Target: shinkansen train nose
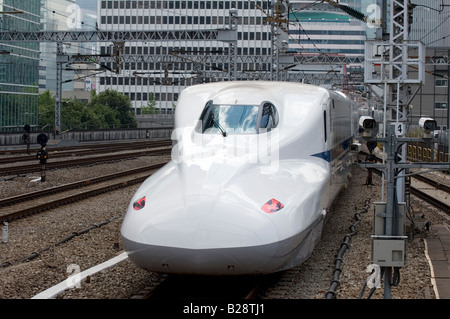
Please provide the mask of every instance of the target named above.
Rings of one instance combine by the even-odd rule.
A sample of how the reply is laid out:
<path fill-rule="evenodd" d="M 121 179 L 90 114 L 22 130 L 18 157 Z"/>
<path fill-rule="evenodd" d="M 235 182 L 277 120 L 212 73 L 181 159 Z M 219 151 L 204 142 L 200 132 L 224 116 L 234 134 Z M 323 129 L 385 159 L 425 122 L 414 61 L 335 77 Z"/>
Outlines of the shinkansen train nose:
<path fill-rule="evenodd" d="M 169 211 L 155 219 L 141 225 L 139 230 L 134 234 L 122 233 L 124 244 L 131 260 L 140 267 L 152 271 L 168 273 L 203 274 L 240 274 L 263 273 L 271 270 L 275 267 L 272 263 L 273 258 L 279 251 L 279 236 L 276 228 L 265 212 L 236 204 L 232 205 L 224 201 L 214 203 L 212 198 L 207 200 L 203 198 L 202 200 L 188 200 L 189 204 L 185 207 L 180 207 L 176 210 Z"/>
<path fill-rule="evenodd" d="M 225 248 L 260 245 L 278 239 L 278 232 L 274 225 L 265 213 L 259 209 L 242 205 L 233 204 L 225 200 L 218 200 L 211 197 L 193 197 L 186 200 L 186 205 L 177 209 L 170 210 L 147 223 L 142 225 L 139 236 L 146 242 L 156 245 L 193 249 Z"/>

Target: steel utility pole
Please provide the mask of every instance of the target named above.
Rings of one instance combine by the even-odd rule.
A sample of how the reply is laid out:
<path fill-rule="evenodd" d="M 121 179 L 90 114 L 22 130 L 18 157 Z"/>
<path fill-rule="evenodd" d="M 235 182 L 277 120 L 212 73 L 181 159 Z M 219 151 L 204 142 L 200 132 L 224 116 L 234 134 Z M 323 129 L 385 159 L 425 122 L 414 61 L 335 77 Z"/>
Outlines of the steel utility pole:
<path fill-rule="evenodd" d="M 289 38 L 288 24 L 289 26 L 289 5 L 287 0 L 272 0 L 271 5 L 271 12 L 266 18 L 266 23 L 269 23 L 271 28 L 271 59 L 270 80 L 279 81 L 282 74 L 280 72 L 282 69 L 281 65 L 292 64 L 294 61 L 293 56 L 280 55 L 287 47 Z M 282 78 L 286 79 L 286 75 Z"/>
<path fill-rule="evenodd" d="M 383 37 L 374 41 L 366 41 L 365 58 L 365 84 L 370 85 L 379 85 L 384 91 L 384 122 L 381 137 L 369 138 L 371 142 L 382 143 L 386 158 L 383 158 L 383 164 L 362 163 L 362 167 L 373 168 L 378 168 L 383 171 L 382 200 L 375 203 L 375 214 L 372 255 L 373 263 L 383 268 L 385 276 L 384 283 L 384 299 L 392 298 L 391 284 L 397 284 L 400 268 L 404 266 L 406 238 L 404 230 L 406 210 L 408 209 L 405 196 L 405 178 L 411 176 L 408 169 L 417 168 L 450 169 L 450 163 L 407 163 L 406 143 L 410 142 L 425 141 L 430 142 L 432 138 L 432 132 L 436 126 L 436 122 L 432 119 L 428 118 L 421 119 L 420 124 L 424 132 L 423 139 L 406 137 L 406 122 L 410 105 L 409 92 L 415 84 L 417 92 L 424 81 L 425 66 L 424 45 L 420 42 L 409 41 L 409 31 L 413 8 L 408 0 L 389 0 L 389 18 L 386 11 L 382 13 L 384 27 L 388 24 L 384 21 L 389 20 L 388 31 L 383 28 Z M 419 52 L 414 58 L 409 55 L 412 50 Z M 387 0 L 382 0 L 382 8 L 387 8 Z M 386 198 L 384 198 L 384 184 L 386 180 Z M 417 73 L 410 73 L 409 68 L 417 70 Z"/>

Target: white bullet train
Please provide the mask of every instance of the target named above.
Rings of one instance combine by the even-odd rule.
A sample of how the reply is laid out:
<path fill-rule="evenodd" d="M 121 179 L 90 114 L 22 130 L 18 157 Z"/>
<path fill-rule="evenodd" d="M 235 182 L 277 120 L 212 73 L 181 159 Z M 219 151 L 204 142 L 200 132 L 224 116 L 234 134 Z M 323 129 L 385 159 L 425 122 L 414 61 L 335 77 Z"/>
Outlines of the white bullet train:
<path fill-rule="evenodd" d="M 234 81 L 203 84 L 187 87 L 180 95 L 175 114 L 174 144 L 171 161 L 144 182 L 132 198 L 121 228 L 123 243 L 131 261 L 141 268 L 163 273 L 217 275 L 243 275 L 272 273 L 294 267 L 307 259 L 320 239 L 325 213 L 348 178 L 350 160 L 350 145 L 359 125 L 357 105 L 343 94 L 312 85 L 284 82 L 248 81 Z"/>

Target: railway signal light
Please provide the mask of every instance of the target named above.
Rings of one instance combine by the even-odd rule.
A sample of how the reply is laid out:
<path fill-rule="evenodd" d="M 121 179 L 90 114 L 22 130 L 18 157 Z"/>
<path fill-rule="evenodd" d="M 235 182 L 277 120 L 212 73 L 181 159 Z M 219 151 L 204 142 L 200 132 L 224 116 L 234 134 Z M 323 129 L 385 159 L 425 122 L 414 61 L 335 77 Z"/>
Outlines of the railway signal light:
<path fill-rule="evenodd" d="M 47 143 L 48 139 L 47 135 L 42 133 L 37 136 L 37 142 L 43 147 L 45 147 Z"/>
<path fill-rule="evenodd" d="M 377 130 L 376 129 L 376 122 L 372 117 L 368 116 L 361 116 L 359 120 L 360 131 L 362 131 L 362 137 L 365 138 L 369 138 L 373 136 L 373 131 Z"/>
<path fill-rule="evenodd" d="M 36 158 L 40 161 L 41 169 L 41 182 L 45 181 L 46 174 L 45 173 L 46 165 L 48 158 L 48 153 L 46 149 L 46 144 L 48 140 L 48 137 L 44 134 L 42 133 L 38 135 L 37 140 L 40 145 L 41 143 L 41 149 L 37 151 L 37 153 Z"/>
<path fill-rule="evenodd" d="M 48 157 L 48 153 L 45 149 L 45 147 L 37 151 L 37 155 L 36 156 L 39 161 L 40 159 L 40 164 L 46 164 L 47 162 Z"/>

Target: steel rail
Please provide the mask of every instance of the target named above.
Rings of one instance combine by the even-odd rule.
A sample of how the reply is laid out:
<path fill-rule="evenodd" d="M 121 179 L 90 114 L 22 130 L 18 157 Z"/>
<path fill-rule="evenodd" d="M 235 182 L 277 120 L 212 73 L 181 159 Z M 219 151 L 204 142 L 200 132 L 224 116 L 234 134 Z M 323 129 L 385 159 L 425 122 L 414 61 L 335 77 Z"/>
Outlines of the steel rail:
<path fill-rule="evenodd" d="M 450 206 L 447 204 L 441 201 L 429 194 L 411 186 L 411 193 L 415 196 L 423 200 L 437 208 L 450 215 Z"/>
<path fill-rule="evenodd" d="M 172 141 L 147 142 L 134 142 L 130 143 L 108 144 L 103 145 L 101 144 L 66 147 L 47 147 L 47 151 L 50 153 L 52 158 L 56 158 L 74 156 L 83 156 L 125 150 L 130 150 L 148 148 L 154 148 L 172 145 Z M 25 155 L 21 155 L 17 156 L 13 156 L 0 158 L 0 164 L 8 164 L 14 162 L 22 162 L 36 160 L 35 156 Z M 5 155 L 7 154 L 23 153 L 25 151 L 21 149 L 22 150 L 14 150 L 14 153 L 11 151 L 4 151 L 0 153 Z M 35 154 L 40 148 L 34 148 L 30 150 L 30 154 Z"/>
<path fill-rule="evenodd" d="M 448 214 L 450 214 L 450 206 L 445 203 L 426 193 L 416 188 L 411 185 L 410 188 L 411 194 L 423 200 L 437 208 Z M 445 185 L 438 183 L 439 184 L 438 188 L 444 190 L 442 191 L 446 191 L 444 185 L 445 187 Z M 381 175 L 381 171 L 377 169 L 372 169 L 376 174 Z M 428 182 L 425 180 L 432 181 L 427 178 L 423 176 L 421 176 L 424 182 Z M 418 176 L 414 176 L 412 177 L 416 177 Z"/>
<path fill-rule="evenodd" d="M 51 161 L 46 164 L 46 170 L 49 170 L 59 168 L 64 168 L 78 166 L 84 166 L 127 159 L 132 158 L 143 156 L 149 156 L 168 155 L 168 149 L 158 149 L 156 150 L 152 149 L 150 150 L 145 150 L 137 152 L 130 152 L 121 154 L 107 155 L 100 156 L 88 158 L 67 160 L 62 161 L 52 162 Z M 4 167 L 0 168 L 0 176 L 8 176 L 13 175 L 33 172 L 37 172 L 41 170 L 41 166 L 38 162 L 37 164 L 21 165 L 8 167 Z"/>
<path fill-rule="evenodd" d="M 6 206 L 0 209 L 0 222 L 8 221 L 44 211 L 84 199 L 142 182 L 149 176 L 148 171 L 154 170 L 158 169 L 166 164 L 166 162 L 140 168 L 140 173 L 135 170 L 130 170 L 111 180 L 111 175 L 93 179 L 92 183 L 87 180 L 71 185 L 63 185 L 60 190 L 56 190 L 56 188 L 50 189 L 48 194 L 34 194 L 38 197 L 42 197 L 46 200 L 37 200 L 30 203 L 17 204 L 21 197 L 5 199 L 3 203 L 16 203 L 11 206 Z M 60 194 L 75 189 L 75 191 L 63 196 L 58 196 L 52 200 L 47 197 L 56 194 Z M 102 184 L 96 179 L 108 178 L 107 182 Z M 23 196 L 28 196 L 35 198 L 32 194 L 24 194 Z M 126 178 L 131 173 L 132 177 Z M 88 189 L 79 190 L 84 187 Z"/>

